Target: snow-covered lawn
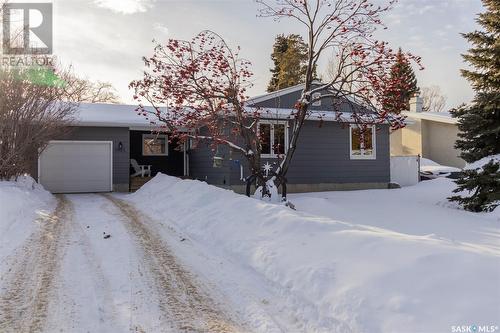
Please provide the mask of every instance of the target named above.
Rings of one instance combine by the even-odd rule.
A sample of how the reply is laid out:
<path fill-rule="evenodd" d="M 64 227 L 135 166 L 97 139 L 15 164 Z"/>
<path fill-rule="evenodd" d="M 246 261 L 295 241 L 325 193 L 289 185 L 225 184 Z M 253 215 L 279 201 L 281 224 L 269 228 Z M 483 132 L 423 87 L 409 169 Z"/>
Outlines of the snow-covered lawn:
<path fill-rule="evenodd" d="M 498 254 L 500 250 L 500 208 L 492 213 L 471 213 L 458 208 L 456 204 L 450 203 L 446 198 L 451 195 L 455 185 L 452 180 L 445 178 L 438 179 L 422 182 L 415 186 L 389 190 L 375 190 L 292 194 L 290 198 L 300 211 L 333 218 L 337 220 L 370 227 L 381 228 L 386 231 L 446 241 L 457 247 L 474 247 L 483 251 L 493 251 Z"/>
<path fill-rule="evenodd" d="M 361 332 L 450 332 L 453 325 L 500 325 L 500 223 L 498 214 L 472 214 L 453 207 L 446 201 L 453 184 L 446 178 L 422 183 L 417 186 L 395 190 L 318 193 L 292 195 L 291 199 L 297 205 L 298 211 L 248 198 L 195 181 L 184 181 L 160 175 L 131 197 L 138 207 L 157 219 L 167 218 L 175 222 L 174 227 L 187 235 L 208 254 L 213 253 L 231 260 L 235 268 L 241 266 L 249 270 L 256 289 L 252 293 L 259 296 L 260 290 L 274 290 L 276 299 L 264 298 L 262 302 L 284 331 Z M 240 294 L 234 300 L 242 313 L 249 313 L 256 305 Z M 252 328 L 267 331 L 255 319 Z M 239 288 L 245 288 L 242 281 Z"/>
<path fill-rule="evenodd" d="M 500 210 L 487 214 L 473 214 L 461 210 L 445 201 L 454 185 L 447 179 L 437 179 L 402 189 L 294 194 L 290 198 L 298 210 L 249 198 L 199 182 L 159 175 L 133 195 L 70 195 L 57 199 L 27 180 L 18 183 L 0 182 L 0 330 L 30 326 L 43 332 L 67 331 L 76 332 L 152 332 L 175 331 L 181 327 L 196 329 L 210 323 L 209 331 L 274 332 L 365 332 L 370 333 L 451 332 L 454 325 L 500 325 Z M 29 295 L 36 296 L 33 304 Z"/>

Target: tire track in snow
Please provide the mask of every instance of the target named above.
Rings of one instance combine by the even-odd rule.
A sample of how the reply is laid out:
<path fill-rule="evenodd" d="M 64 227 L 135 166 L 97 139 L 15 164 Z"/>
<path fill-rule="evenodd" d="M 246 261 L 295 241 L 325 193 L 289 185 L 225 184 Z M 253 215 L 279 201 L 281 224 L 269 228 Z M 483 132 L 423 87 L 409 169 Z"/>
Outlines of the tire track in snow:
<path fill-rule="evenodd" d="M 14 261 L 3 279 L 5 284 L 0 291 L 0 332 L 13 332 L 17 333 L 42 331 L 47 317 L 47 310 L 53 294 L 53 290 L 66 245 L 65 241 L 69 234 L 69 225 L 72 219 L 73 208 L 65 196 L 57 196 L 57 206 L 53 214 L 45 216 L 40 219 L 40 227 L 38 231 L 32 234 L 23 246 L 19 249 Z"/>
<path fill-rule="evenodd" d="M 172 251 L 158 235 L 149 227 L 153 222 L 128 203 L 109 195 L 103 195 L 109 200 L 121 211 L 121 218 L 129 232 L 133 235 L 143 252 L 144 261 L 155 280 L 160 302 L 160 308 L 167 318 L 173 319 L 177 330 L 188 332 L 237 332 L 242 330 L 230 318 L 230 316 L 221 311 L 213 300 L 200 287 L 189 272 L 181 266 Z"/>
<path fill-rule="evenodd" d="M 77 262 L 85 268 L 86 275 L 92 282 L 92 286 L 98 293 L 101 302 L 98 306 L 101 315 L 100 322 L 115 322 L 118 310 L 116 309 L 111 292 L 111 284 L 105 275 L 102 269 L 102 264 L 100 256 L 96 252 L 87 233 L 79 222 L 78 215 L 79 208 L 74 195 L 69 195 L 68 199 L 72 204 L 74 212 L 74 223 L 71 224 L 71 231 L 73 244 L 73 248 L 68 250 L 68 254 L 73 250 L 73 257 L 70 259 L 75 259 L 75 255 L 78 255 Z M 63 276 L 66 278 L 64 292 L 60 297 L 67 300 L 67 303 L 72 305 L 72 311 L 70 314 L 72 327 L 85 327 L 80 323 L 81 319 L 78 316 L 78 310 L 75 309 L 79 305 L 73 297 L 66 294 L 72 283 L 81 283 L 81 281 L 75 280 L 71 281 L 74 277 L 69 276 Z M 63 275 L 65 270 L 64 265 L 70 265 L 67 260 L 62 263 L 63 267 Z M 70 322 L 68 319 L 66 323 Z"/>

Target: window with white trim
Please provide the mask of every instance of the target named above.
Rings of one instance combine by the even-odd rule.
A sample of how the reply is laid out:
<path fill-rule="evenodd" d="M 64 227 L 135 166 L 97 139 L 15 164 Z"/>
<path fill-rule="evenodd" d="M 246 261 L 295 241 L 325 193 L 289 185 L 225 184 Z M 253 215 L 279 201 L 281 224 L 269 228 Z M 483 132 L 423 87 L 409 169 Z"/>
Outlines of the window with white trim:
<path fill-rule="evenodd" d="M 286 153 L 288 149 L 288 130 L 286 122 L 278 121 L 266 121 L 261 120 L 259 123 L 259 135 L 261 142 L 262 151 L 261 152 L 261 156 L 265 158 L 275 158 Z"/>
<path fill-rule="evenodd" d="M 168 156 L 168 139 L 167 135 L 143 134 L 142 139 L 142 156 Z"/>
<path fill-rule="evenodd" d="M 350 159 L 376 159 L 376 130 L 375 126 L 370 126 L 364 127 L 356 125 L 350 125 Z"/>
<path fill-rule="evenodd" d="M 312 106 L 321 106 L 321 99 L 319 99 L 315 101 L 314 100 L 321 97 L 321 93 L 317 92 L 319 93 L 313 93 L 312 98 L 313 101 Z"/>

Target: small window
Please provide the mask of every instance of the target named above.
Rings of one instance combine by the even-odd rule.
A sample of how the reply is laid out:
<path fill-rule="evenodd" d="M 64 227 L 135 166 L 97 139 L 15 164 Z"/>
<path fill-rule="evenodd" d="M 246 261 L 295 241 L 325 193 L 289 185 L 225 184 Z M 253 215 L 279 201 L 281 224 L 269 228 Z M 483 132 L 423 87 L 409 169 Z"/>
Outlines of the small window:
<path fill-rule="evenodd" d="M 321 106 L 321 99 L 319 99 L 315 101 L 314 100 L 321 97 L 321 93 L 315 93 L 312 95 L 312 99 L 314 102 L 313 101 L 312 106 Z"/>
<path fill-rule="evenodd" d="M 272 143 L 271 142 L 271 124 L 264 123 L 259 125 L 259 133 L 261 141 L 262 154 L 266 154 L 270 155 L 272 153 L 271 150 Z"/>
<path fill-rule="evenodd" d="M 259 124 L 259 135 L 261 142 L 261 146 L 262 150 L 261 153 L 262 157 L 266 158 L 274 158 L 280 155 L 286 154 L 288 147 L 288 129 L 285 122 L 279 122 L 261 121 Z"/>
<path fill-rule="evenodd" d="M 168 156 L 168 139 L 166 135 L 143 134 L 142 151 L 142 156 Z"/>
<path fill-rule="evenodd" d="M 364 129 L 357 125 L 350 125 L 350 159 L 376 159 L 376 141 L 375 143 L 376 133 L 375 126 L 369 126 Z"/>

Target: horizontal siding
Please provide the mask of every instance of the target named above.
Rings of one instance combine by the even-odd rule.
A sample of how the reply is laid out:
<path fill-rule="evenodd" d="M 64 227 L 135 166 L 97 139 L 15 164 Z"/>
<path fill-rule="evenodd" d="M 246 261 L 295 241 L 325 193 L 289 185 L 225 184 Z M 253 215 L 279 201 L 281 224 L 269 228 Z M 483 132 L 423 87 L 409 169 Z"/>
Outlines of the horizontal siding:
<path fill-rule="evenodd" d="M 229 169 L 230 165 L 230 161 L 228 161 L 229 155 L 229 150 L 225 147 L 219 147 L 219 154 L 225 158 L 221 168 L 217 168 L 213 167 L 213 158 L 215 154 L 210 145 L 204 142 L 199 142 L 197 148 L 189 150 L 190 177 L 216 185 L 230 185 Z"/>
<path fill-rule="evenodd" d="M 260 107 L 262 108 L 293 109 L 298 100 L 300 99 L 302 92 L 301 90 L 296 91 L 276 97 L 265 100 L 257 103 L 251 104 L 251 106 Z M 309 105 L 309 110 L 326 111 L 352 112 L 352 104 L 347 102 L 341 103 L 334 103 L 335 99 L 331 98 L 325 98 L 321 100 L 321 105 L 319 106 Z M 323 90 L 319 92 L 324 94 L 328 92 Z"/>
<path fill-rule="evenodd" d="M 341 124 L 334 122 L 323 123 L 322 127 L 318 129 L 318 123 L 314 121 L 306 121 L 300 135 L 296 151 L 287 175 L 288 182 L 292 184 L 348 183 L 388 183 L 390 179 L 389 131 L 387 125 L 380 126 L 376 134 L 377 154 L 377 160 L 351 160 L 349 154 L 349 129 Z M 244 184 L 239 180 L 240 174 L 239 169 L 234 168 L 231 172 L 231 185 Z M 243 160 L 245 177 L 249 174 L 246 162 Z M 263 165 L 267 160 L 271 163 L 277 162 L 277 159 L 263 159 Z"/>

